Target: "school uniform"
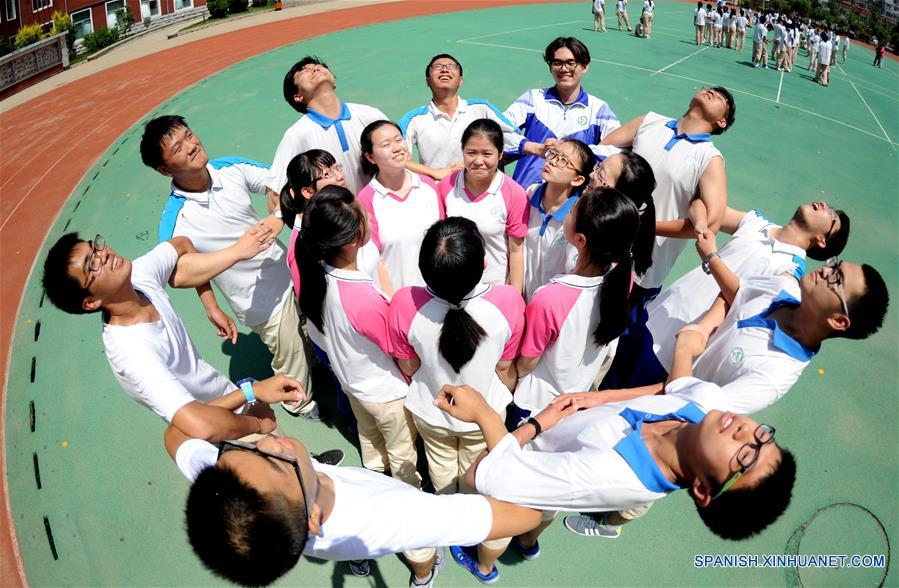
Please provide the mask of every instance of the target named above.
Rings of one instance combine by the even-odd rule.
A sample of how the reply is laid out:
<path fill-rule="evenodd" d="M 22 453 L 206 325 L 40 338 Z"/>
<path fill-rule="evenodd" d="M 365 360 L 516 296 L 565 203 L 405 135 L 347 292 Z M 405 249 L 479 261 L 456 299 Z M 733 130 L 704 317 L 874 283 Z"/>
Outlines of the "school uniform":
<path fill-rule="evenodd" d="M 651 34 L 654 9 L 654 0 L 644 0 L 642 17 L 645 28 L 645 38 L 651 38 Z"/>
<path fill-rule="evenodd" d="M 529 203 L 529 212 L 527 233 L 525 237 L 525 299 L 529 301 L 537 289 L 548 283 L 553 276 L 572 272 L 577 260 L 577 249 L 566 240 L 563 231 L 563 223 L 566 216 L 570 214 L 579 197 L 577 194 L 572 195 L 552 213 L 547 213 L 543 207 L 543 200 L 546 184 L 542 183 L 528 187 Z"/>

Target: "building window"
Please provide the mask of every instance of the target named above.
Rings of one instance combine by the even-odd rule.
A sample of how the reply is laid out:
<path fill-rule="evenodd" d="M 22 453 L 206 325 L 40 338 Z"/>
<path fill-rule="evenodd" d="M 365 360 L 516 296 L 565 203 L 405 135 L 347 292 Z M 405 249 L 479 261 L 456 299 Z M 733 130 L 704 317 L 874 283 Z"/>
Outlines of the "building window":
<path fill-rule="evenodd" d="M 5 0 L 5 11 L 6 19 L 9 21 L 15 20 L 17 17 L 17 0 Z"/>
<path fill-rule="evenodd" d="M 107 27 L 112 28 L 116 26 L 117 22 L 117 18 L 116 14 L 119 10 L 123 10 L 125 6 L 124 0 L 114 0 L 106 3 Z"/>
<path fill-rule="evenodd" d="M 83 38 L 84 36 L 93 32 L 92 18 L 90 9 L 86 9 L 71 14 L 72 23 L 76 38 Z"/>
<path fill-rule="evenodd" d="M 173 1 L 175 11 L 189 8 L 193 8 L 193 4 L 192 0 L 175 0 Z"/>
<path fill-rule="evenodd" d="M 32 8 L 33 12 L 37 12 L 48 8 L 52 6 L 52 0 L 32 0 Z"/>

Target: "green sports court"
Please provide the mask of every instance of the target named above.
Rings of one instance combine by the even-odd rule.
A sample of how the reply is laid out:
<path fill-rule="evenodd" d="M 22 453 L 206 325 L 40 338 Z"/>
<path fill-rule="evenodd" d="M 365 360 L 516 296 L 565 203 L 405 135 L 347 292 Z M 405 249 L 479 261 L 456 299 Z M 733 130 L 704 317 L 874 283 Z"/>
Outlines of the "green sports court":
<path fill-rule="evenodd" d="M 616 541 L 575 537 L 557 521 L 541 538 L 542 558 L 528 563 L 511 550 L 499 560 L 502 586 L 800 586 L 874 586 L 899 584 L 890 546 L 899 544 L 899 327 L 896 313 L 899 212 L 899 63 L 887 58 L 882 69 L 872 68 L 873 52 L 854 43 L 845 64 L 832 68 L 829 88 L 812 82 L 802 50 L 791 74 L 751 68 L 750 53 L 694 45 L 691 3 L 658 2 L 650 41 L 617 30 L 613 11 L 607 2 L 606 33 L 594 33 L 589 1 L 482 9 L 398 20 L 331 33 L 259 54 L 200 81 L 156 108 L 115 141 L 70 196 L 45 241 L 37 263 L 60 235 L 76 229 L 87 239 L 99 231 L 119 253 L 134 259 L 156 244 L 157 223 L 170 189 L 165 179 L 141 164 L 138 147 L 144 120 L 162 114 L 184 115 L 213 158 L 234 155 L 269 163 L 284 130 L 297 119 L 280 94 L 283 75 L 303 55 L 316 54 L 326 61 L 337 77 L 337 91 L 343 100 L 376 106 L 395 120 L 431 99 L 423 74 L 431 55 L 450 52 L 465 66 L 461 97 L 487 99 L 503 110 L 528 88 L 552 85 L 542 50 L 556 36 L 577 36 L 589 46 L 593 59 L 583 87 L 608 102 L 623 123 L 650 110 L 678 117 L 701 85 L 724 85 L 736 99 L 736 124 L 714 141 L 726 159 L 730 207 L 747 210 L 757 208 L 774 221 L 787 222 L 798 204 L 819 198 L 851 215 L 852 233 L 842 258 L 873 265 L 882 273 L 895 300 L 882 331 L 865 341 L 829 340 L 788 396 L 759 416 L 777 427 L 777 441 L 797 455 L 798 475 L 792 502 L 785 515 L 758 537 L 739 543 L 721 541 L 701 524 L 685 491 L 659 502 L 648 517 L 627 526 Z M 99 318 L 64 315 L 42 299 L 38 264 L 27 285 L 15 329 L 4 418 L 9 497 L 25 571 L 32 586 L 202 586 L 223 584 L 204 569 L 190 550 L 183 527 L 183 509 L 188 485 L 162 449 L 163 422 L 125 396 L 112 376 L 103 353 Z M 255 334 L 244 328 L 235 346 L 217 339 L 192 290 L 170 293 L 202 356 L 233 379 L 269 376 L 269 353 Z M 353 578 L 347 565 L 304 558 L 279 586 L 406 586 L 409 572 L 397 556 L 374 561 L 370 578 Z M 763 555 L 883 555 L 881 567 L 799 567 L 784 559 L 775 567 L 697 566 L 697 556 Z M 346 465 L 360 465 L 355 442 L 336 417 L 313 425 L 277 411 L 281 427 L 315 451 L 338 447 L 347 453 Z M 437 586 L 475 586 L 475 580 L 457 565 L 447 562 Z M 699 264 L 692 246 L 686 248 L 668 282 Z M 317 372 L 318 397 L 333 415 L 325 372 Z M 640 8 L 633 3 L 630 20 L 635 24 Z"/>

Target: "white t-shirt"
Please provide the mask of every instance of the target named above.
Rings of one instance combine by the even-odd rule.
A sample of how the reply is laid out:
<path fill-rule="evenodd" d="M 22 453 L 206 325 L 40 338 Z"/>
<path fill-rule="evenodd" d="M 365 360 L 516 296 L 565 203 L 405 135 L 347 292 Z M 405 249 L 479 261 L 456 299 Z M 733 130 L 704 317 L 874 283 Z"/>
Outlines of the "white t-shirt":
<path fill-rule="evenodd" d="M 456 110 L 452 118 L 438 108 L 433 101 L 424 106 L 410 111 L 399 121 L 399 125 L 410 146 L 417 146 L 421 163 L 432 168 L 444 168 L 463 161 L 461 139 L 466 128 L 475 120 L 486 118 L 497 122 L 505 134 L 517 132 L 513 125 L 496 107 L 486 100 L 467 100 L 459 98 Z M 515 143 L 505 147 L 511 148 L 518 145 Z"/>
<path fill-rule="evenodd" d="M 269 173 L 267 166 L 242 158 L 233 157 L 211 160 L 207 166 L 212 182 L 209 190 L 199 193 L 185 192 L 172 184 L 170 199 L 163 214 L 159 229 L 161 242 L 174 236 L 187 236 L 201 253 L 215 252 L 231 245 L 260 220 L 251 200 L 251 193 L 265 194 L 265 180 Z M 212 280 L 225 297 L 236 318 L 241 324 L 252 327 L 266 323 L 278 312 L 289 295 L 291 280 L 286 266 L 284 246 L 277 239 L 270 248 L 250 259 L 240 261 Z"/>
<path fill-rule="evenodd" d="M 506 283 L 508 271 L 508 237 L 524 238 L 527 232 L 528 214 L 528 200 L 524 189 L 504 173 L 497 171 L 487 191 L 480 195 L 473 195 L 466 188 L 464 182 L 464 169 L 445 177 L 438 186 L 438 193 L 444 204 L 447 217 L 459 216 L 467 218 L 475 222 L 481 235 L 484 239 L 487 264 L 482 280 L 486 283 Z"/>
<path fill-rule="evenodd" d="M 694 12 L 694 26 L 704 26 L 706 19 L 706 12 L 704 8 L 698 7 Z"/>
<path fill-rule="evenodd" d="M 618 13 L 624 13 L 626 12 L 626 8 L 627 0 L 617 0 L 616 5 L 616 9 Z"/>
<path fill-rule="evenodd" d="M 325 265 L 327 286 L 323 308 L 323 333 L 308 319 L 307 324 L 310 338 L 327 354 L 333 371 L 344 391 L 365 402 L 384 403 L 405 397 L 408 389 L 405 379 L 391 356 L 387 327 L 388 302 L 385 296 L 377 290 L 370 277 L 359 271 L 344 270 Z"/>
<path fill-rule="evenodd" d="M 178 260 L 178 255 L 171 243 L 163 242 L 145 255 L 133 260 L 131 280 L 134 289 L 145 295 L 160 315 L 160 321 L 124 326 L 103 324 L 102 338 L 107 359 L 115 377 L 128 395 L 169 422 L 180 408 L 191 401 L 208 402 L 237 389 L 228 378 L 201 358 L 165 291 L 165 286 Z"/>
<path fill-rule="evenodd" d="M 375 178 L 358 194 L 358 199 L 368 212 L 371 228 L 371 240 L 378 249 L 394 288 L 424 284 L 418 264 L 421 245 L 426 231 L 435 222 L 446 217 L 442 198 L 438 197 L 436 185 L 431 178 L 406 171 L 411 181 L 411 188 L 404 198 L 400 198 L 382 185 Z"/>
<path fill-rule="evenodd" d="M 473 545 L 487 539 L 493 523 L 492 508 L 485 497 L 474 494 L 455 494 L 435 495 L 420 491 L 396 479 L 362 468 L 329 466 L 312 460 L 313 468 L 333 481 L 335 500 L 331 513 L 321 525 L 319 537 L 309 533 L 303 554 L 315 558 L 333 561 L 345 561 L 378 558 L 390 554 L 441 545 Z M 218 450 L 213 444 L 192 438 L 178 448 L 175 461 L 182 472 L 191 482 L 205 469 L 216 464 Z"/>
<path fill-rule="evenodd" d="M 641 438 L 642 422 L 676 420 L 698 423 L 711 409 L 727 409 L 727 399 L 717 386 L 691 378 L 680 378 L 668 384 L 666 395 L 645 396 L 623 402 L 605 404 L 578 412 L 561 420 L 556 426 L 521 448 L 510 433 L 477 465 L 476 488 L 481 494 L 535 509 L 596 512 L 609 511 L 645 506 L 680 488 L 665 477 Z"/>
<path fill-rule="evenodd" d="M 603 12 L 604 10 L 604 0 L 594 0 L 593 3 L 593 13 L 598 14 Z"/>
<path fill-rule="evenodd" d="M 525 274 L 524 285 L 526 299 L 530 300 L 536 290 L 547 283 L 555 275 L 572 272 L 578 256 L 577 249 L 564 238 L 563 223 L 565 216 L 570 213 L 577 201 L 579 195 L 572 195 L 558 208 L 552 214 L 546 214 L 543 208 L 543 197 L 546 183 L 531 185 L 527 191 L 529 198 L 529 212 L 527 233 L 525 237 Z"/>
<path fill-rule="evenodd" d="M 806 251 L 799 247 L 778 241 L 768 235 L 781 227 L 771 222 L 755 209 L 743 215 L 737 230 L 730 239 L 719 251 L 720 259 L 741 279 L 756 276 L 774 276 L 790 272 L 798 281 L 805 272 Z M 687 324 L 698 321 L 712 304 L 720 291 L 713 276 L 706 274 L 701 267 L 696 267 L 664 290 L 647 306 L 648 320 L 646 324 L 653 338 L 653 349 L 661 365 L 669 370 L 673 360 L 676 334 Z"/>
<path fill-rule="evenodd" d="M 653 14 L 654 6 L 654 0 L 644 0 L 643 5 L 643 10 L 644 14 L 651 15 Z"/>
<path fill-rule="evenodd" d="M 760 20 L 756 25 L 754 30 L 754 34 L 753 41 L 760 44 L 764 42 L 767 37 L 767 29 L 763 23 Z"/>
<path fill-rule="evenodd" d="M 742 32 L 745 31 L 748 21 L 745 16 L 738 16 L 734 18 L 737 30 Z"/>
<path fill-rule="evenodd" d="M 805 347 L 781 330 L 774 320 L 766 318 L 769 313 L 780 306 L 799 306 L 800 288 L 793 276 L 771 276 L 741 279 L 740 288 L 722 324 L 709 340 L 706 350 L 694 363 L 694 377 L 722 386 L 732 410 L 746 414 L 755 413 L 773 404 L 789 391 L 817 351 Z"/>
<path fill-rule="evenodd" d="M 337 163 L 343 166 L 347 188 L 356 195 L 365 185 L 366 180 L 361 168 L 361 151 L 360 140 L 362 132 L 367 125 L 378 120 L 389 120 L 387 116 L 376 108 L 352 103 L 342 103 L 342 110 L 338 119 L 332 119 L 310 109 L 308 113 L 287 129 L 276 151 L 266 185 L 278 194 L 286 183 L 286 169 L 293 157 L 310 149 L 323 149 L 333 155 Z"/>
<path fill-rule="evenodd" d="M 820 64 L 829 65 L 831 59 L 832 51 L 832 46 L 830 41 L 823 41 L 819 43 L 817 53 L 818 57 L 818 61 Z"/>
<path fill-rule="evenodd" d="M 653 196 L 657 221 L 673 220 L 687 217 L 690 203 L 698 195 L 700 178 L 713 158 L 722 156 L 711 140 L 711 135 L 705 133 L 688 136 L 678 135 L 677 120 L 649 111 L 635 134 L 633 144 L 633 151 L 645 158 L 655 173 L 656 185 Z M 659 288 L 689 240 L 656 236 L 652 255 L 653 263 L 644 275 L 637 277 L 638 284 L 645 289 Z"/>
<path fill-rule="evenodd" d="M 525 321 L 527 326 L 520 353 L 527 357 L 541 357 L 533 371 L 519 380 L 513 398 L 515 405 L 535 413 L 543 409 L 560 393 L 583 391 L 590 389 L 610 348 L 608 344 L 598 348 L 593 341 L 593 333 L 600 320 L 599 295 L 604 277 L 584 277 L 571 274 L 555 276 L 550 283 L 539 289 L 526 308 Z"/>
<path fill-rule="evenodd" d="M 471 360 L 457 373 L 439 352 L 438 343 L 444 320 L 449 308 L 446 302 L 420 287 L 404 288 L 396 292 L 390 304 L 388 325 L 393 353 L 397 359 L 420 358 L 421 366 L 413 376 L 406 402 L 408 410 L 431 425 L 461 432 L 478 431 L 477 425 L 457 420 L 434 406 L 433 401 L 444 384 L 469 385 L 482 393 L 491 407 L 500 414 L 512 400 L 511 394 L 495 372 L 497 364 L 504 360 L 513 360 L 517 357 L 524 326 L 524 302 L 520 294 L 511 286 L 478 284 L 462 301 L 463 308 L 486 332 Z"/>

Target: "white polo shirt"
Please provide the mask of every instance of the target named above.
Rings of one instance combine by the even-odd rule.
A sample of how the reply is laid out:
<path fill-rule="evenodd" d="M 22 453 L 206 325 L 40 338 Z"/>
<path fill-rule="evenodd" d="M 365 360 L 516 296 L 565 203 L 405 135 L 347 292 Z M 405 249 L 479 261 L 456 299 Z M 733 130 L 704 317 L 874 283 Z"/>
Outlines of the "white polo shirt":
<path fill-rule="evenodd" d="M 533 371 L 519 380 L 513 398 L 516 405 L 533 413 L 539 412 L 562 392 L 586 391 L 590 389 L 610 348 L 607 344 L 598 348 L 593 341 L 593 332 L 601 319 L 598 298 L 604 277 L 585 277 L 569 274 L 555 276 L 550 283 L 539 289 L 526 308 L 525 319 L 527 327 L 522 344 L 520 355 L 527 357 L 541 357 Z"/>
<path fill-rule="evenodd" d="M 439 545 L 471 545 L 479 543 L 488 537 L 493 523 L 492 507 L 485 497 L 475 494 L 452 494 L 438 495 L 422 492 L 394 478 L 362 468 L 332 466 L 319 463 L 313 459 L 312 464 L 316 472 L 325 475 L 333 482 L 335 501 L 330 515 L 320 526 L 320 536 L 309 533 L 303 554 L 315 558 L 332 561 L 345 561 L 377 558 L 392 554 Z M 205 441 L 191 438 L 177 449 L 175 460 L 182 473 L 192 482 L 205 469 L 216 464 L 219 449 Z"/>
<path fill-rule="evenodd" d="M 654 0 L 644 0 L 643 5 L 643 10 L 644 14 L 651 15 L 653 14 L 654 6 Z"/>
<path fill-rule="evenodd" d="M 832 51 L 832 46 L 830 40 L 827 41 L 823 41 L 819 43 L 817 52 L 819 64 L 829 65 L 831 59 Z"/>
<path fill-rule="evenodd" d="M 573 208 L 579 196 L 576 194 L 571 196 L 553 213 L 547 214 L 543 208 L 543 199 L 546 183 L 531 185 L 527 191 L 529 198 L 529 212 L 527 233 L 525 237 L 525 296 L 528 301 L 537 289 L 546 284 L 554 276 L 572 271 L 577 261 L 578 254 L 577 249 L 566 240 L 563 231 L 563 221 Z"/>
<path fill-rule="evenodd" d="M 371 278 L 374 284 L 380 284 L 379 268 L 380 254 L 373 242 L 370 240 L 357 250 L 356 264 L 359 271 Z M 288 268 L 290 272 L 295 296 L 299 299 L 301 284 L 298 261 L 296 257 L 296 243 L 299 232 L 298 226 L 300 221 L 298 217 L 292 230 L 286 256 Z"/>
<path fill-rule="evenodd" d="M 652 168 L 656 179 L 656 187 L 653 194 L 657 222 L 687 218 L 691 200 L 698 196 L 699 181 L 713 157 L 723 157 L 711 140 L 709 133 L 679 134 L 677 129 L 678 119 L 673 119 L 649 111 L 638 129 L 633 141 L 633 151 L 645 158 Z M 649 289 L 660 287 L 689 240 L 656 236 L 652 255 L 653 263 L 646 273 L 635 280 L 642 288 Z"/>
<path fill-rule="evenodd" d="M 343 390 L 364 402 L 383 403 L 405 397 L 408 389 L 403 375 L 390 355 L 391 351 L 387 328 L 388 300 L 376 288 L 370 277 L 359 271 L 344 270 L 325 265 L 327 286 L 323 308 L 323 333 L 308 319 L 307 324 L 310 338 L 327 354 L 333 371 Z"/>
<path fill-rule="evenodd" d="M 456 110 L 452 118 L 442 111 L 431 101 L 427 105 L 411 110 L 400 119 L 399 126 L 410 145 L 418 148 L 420 163 L 435 169 L 444 168 L 463 161 L 461 141 L 465 129 L 475 120 L 486 118 L 497 122 L 505 134 L 515 133 L 514 125 L 493 105 L 489 101 L 476 99 L 470 100 L 459 98 Z M 516 148 L 518 142 L 512 142 L 506 149 Z"/>
<path fill-rule="evenodd" d="M 154 306 L 160 317 L 160 321 L 123 326 L 103 323 L 102 336 L 106 356 L 112 372 L 124 391 L 136 401 L 153 411 L 169 423 L 180 408 L 194 400 L 205 403 L 237 389 L 226 376 L 203 360 L 193 343 L 182 321 L 173 308 L 165 288 L 179 257 L 174 247 L 167 241 L 132 262 L 131 282 L 134 289 L 145 295 Z"/>
<path fill-rule="evenodd" d="M 620 126 L 619 119 L 605 101 L 586 92 L 583 87 L 575 101 L 567 105 L 562 102 L 555 87 L 530 89 L 523 94 L 503 113 L 517 128 L 518 135 L 505 136 L 507 145 L 505 155 L 518 158 L 512 178 L 523 186 L 540 183 L 544 158 L 525 154 L 523 150 L 524 144 L 529 141 L 543 143 L 548 139 L 577 139 L 587 144 L 599 161 L 621 150 L 613 146 L 599 145 L 603 138 Z M 512 143 L 514 148 L 509 150 L 508 143 Z"/>
<path fill-rule="evenodd" d="M 764 42 L 767 37 L 767 29 L 764 24 L 760 21 L 756 25 L 754 31 L 754 35 L 753 39 L 754 43 L 760 44 Z"/>
<path fill-rule="evenodd" d="M 598 14 L 604 12 L 604 5 L 605 1 L 603 0 L 594 0 L 593 3 L 593 13 Z"/>
<path fill-rule="evenodd" d="M 361 169 L 361 153 L 360 140 L 362 132 L 367 125 L 378 120 L 389 120 L 387 116 L 376 108 L 352 103 L 341 103 L 341 112 L 337 119 L 332 119 L 311 109 L 285 132 L 275 154 L 270 173 L 266 181 L 266 186 L 278 194 L 287 182 L 286 169 L 293 157 L 310 149 L 321 149 L 329 152 L 343 167 L 347 188 L 355 194 L 365 186 L 367 180 Z"/>
<path fill-rule="evenodd" d="M 732 410 L 746 414 L 758 412 L 774 403 L 787 393 L 818 350 L 806 348 L 779 328 L 774 320 L 766 317 L 780 306 L 799 306 L 800 288 L 794 278 L 787 275 L 741 279 L 740 288 L 722 324 L 709 340 L 706 350 L 694 363 L 694 377 L 722 386 Z"/>
<path fill-rule="evenodd" d="M 698 7 L 694 12 L 694 26 L 704 26 L 706 19 L 706 12 L 704 8 Z"/>
<path fill-rule="evenodd" d="M 805 273 L 806 251 L 799 247 L 775 240 L 770 234 L 781 227 L 765 218 L 759 211 L 753 210 L 744 215 L 737 230 L 730 239 L 719 251 L 720 259 L 740 278 L 759 276 L 775 276 L 785 273 L 793 275 L 798 282 Z M 705 273 L 701 267 L 696 267 L 664 290 L 647 306 L 648 320 L 646 324 L 653 338 L 653 349 L 661 365 L 669 370 L 673 360 L 676 334 L 686 325 L 698 321 L 712 304 L 720 291 L 714 277 Z"/>
<path fill-rule="evenodd" d="M 508 237 L 524 238 L 527 232 L 528 216 L 528 200 L 524 189 L 513 180 L 498 170 L 486 192 L 480 195 L 472 195 L 464 185 L 464 169 L 445 177 L 438 186 L 438 193 L 444 204 L 447 217 L 458 216 L 467 218 L 475 222 L 481 235 L 484 239 L 487 263 L 482 279 L 486 283 L 505 283 L 508 272 Z"/>
<path fill-rule="evenodd" d="M 371 228 L 371 240 L 378 249 L 394 288 L 424 284 L 418 264 L 421 245 L 426 231 L 436 221 L 445 218 L 443 199 L 437 195 L 437 186 L 431 178 L 408 171 L 412 187 L 403 199 L 389 190 L 374 178 L 358 195 L 359 202 L 367 209 Z"/>
<path fill-rule="evenodd" d="M 745 31 L 748 22 L 746 16 L 738 16 L 735 17 L 736 26 L 737 30 L 742 32 Z"/>
<path fill-rule="evenodd" d="M 618 13 L 624 13 L 626 12 L 626 8 L 627 0 L 617 0 L 616 5 L 616 9 Z"/>
<path fill-rule="evenodd" d="M 592 512 L 611 511 L 644 506 L 681 488 L 666 478 L 640 436 L 643 423 L 672 420 L 699 423 L 711 409 L 727 409 L 727 398 L 717 386 L 691 378 L 680 378 L 668 384 L 666 395 L 645 396 L 623 402 L 611 403 L 580 411 L 563 419 L 554 427 L 521 448 L 510 433 L 478 464 L 476 472 L 476 489 L 481 494 L 535 509 Z"/>
<path fill-rule="evenodd" d="M 251 200 L 251 193 L 265 194 L 265 179 L 270 171 L 262 164 L 239 157 L 231 157 L 212 160 L 206 165 L 212 181 L 209 189 L 198 194 L 180 190 L 172 183 L 171 194 L 163 212 L 159 226 L 159 240 L 164 241 L 176 236 L 188 237 L 200 253 L 208 253 L 218 251 L 231 245 L 260 220 Z M 285 248 L 277 239 L 270 248 L 250 259 L 240 261 L 211 280 L 225 297 L 237 320 L 243 325 L 254 327 L 268 322 L 280 309 L 289 294 L 291 278 L 285 266 Z"/>
<path fill-rule="evenodd" d="M 477 425 L 457 420 L 434 406 L 433 401 L 444 384 L 469 385 L 482 393 L 491 407 L 501 414 L 512 399 L 512 395 L 496 373 L 496 366 L 500 361 L 513 360 L 517 357 L 524 326 L 524 300 L 512 286 L 479 284 L 462 300 L 463 309 L 487 332 L 471 360 L 457 373 L 438 351 L 438 342 L 444 319 L 449 308 L 446 302 L 420 287 L 404 288 L 396 292 L 391 302 L 389 313 L 389 330 L 392 349 L 396 359 L 420 358 L 421 366 L 413 376 L 406 402 L 407 409 L 430 425 L 464 433 L 478 431 Z"/>

